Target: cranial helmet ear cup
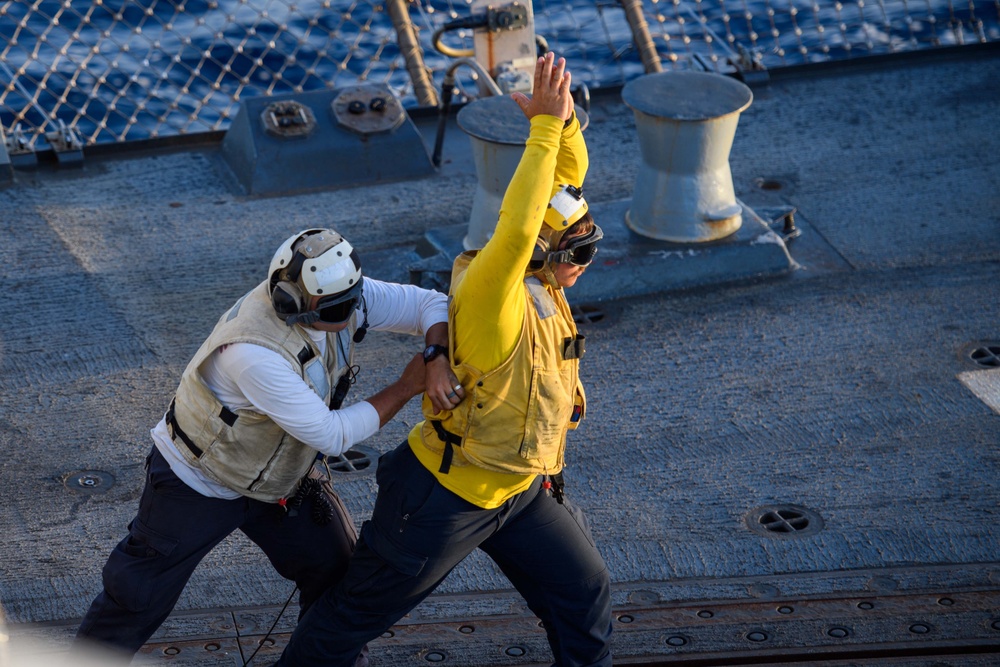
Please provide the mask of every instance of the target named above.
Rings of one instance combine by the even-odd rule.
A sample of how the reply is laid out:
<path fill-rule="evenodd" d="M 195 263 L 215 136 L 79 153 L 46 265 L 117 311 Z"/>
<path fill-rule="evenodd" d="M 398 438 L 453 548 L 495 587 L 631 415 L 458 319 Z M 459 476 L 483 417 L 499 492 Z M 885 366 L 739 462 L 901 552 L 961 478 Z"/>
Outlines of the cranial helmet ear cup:
<path fill-rule="evenodd" d="M 272 305 L 281 320 L 285 320 L 288 316 L 300 314 L 305 307 L 305 299 L 301 289 L 297 283 L 305 258 L 301 253 L 296 252 L 286 268 L 274 271 L 271 278 L 272 285 L 271 294 Z"/>
<path fill-rule="evenodd" d="M 535 245 L 532 256 L 529 260 L 528 271 L 536 271 L 542 268 L 549 251 L 550 245 L 547 239 L 540 236 L 536 238 Z"/>
<path fill-rule="evenodd" d="M 279 281 L 272 290 L 271 297 L 272 306 L 280 319 L 285 320 L 287 317 L 301 313 L 304 307 L 304 299 L 301 291 L 298 285 L 294 283 L 286 281 Z"/>

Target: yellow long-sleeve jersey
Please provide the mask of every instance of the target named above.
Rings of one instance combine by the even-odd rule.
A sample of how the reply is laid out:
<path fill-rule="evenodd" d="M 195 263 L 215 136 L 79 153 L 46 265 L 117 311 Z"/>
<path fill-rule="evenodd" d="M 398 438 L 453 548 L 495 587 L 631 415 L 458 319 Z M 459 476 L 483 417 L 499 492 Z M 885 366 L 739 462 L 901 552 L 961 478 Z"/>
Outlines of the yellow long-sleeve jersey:
<path fill-rule="evenodd" d="M 452 286 L 452 306 L 453 364 L 466 363 L 485 372 L 497 368 L 510 356 L 520 336 L 526 312 L 523 281 L 549 201 L 560 185 L 582 186 L 590 162 L 579 123 L 575 116 L 567 123 L 554 116 L 538 115 L 531 119 L 529 136 L 524 153 L 503 199 L 497 226 L 492 237 L 472 261 L 459 282 Z M 424 466 L 435 475 L 442 485 L 474 505 L 488 509 L 497 508 L 509 498 L 527 489 L 535 476 L 491 471 L 465 463 L 461 448 L 454 448 L 455 461 L 447 473 L 440 473 L 441 455 L 424 446 L 421 441 L 422 421 L 409 434 L 410 447 Z"/>

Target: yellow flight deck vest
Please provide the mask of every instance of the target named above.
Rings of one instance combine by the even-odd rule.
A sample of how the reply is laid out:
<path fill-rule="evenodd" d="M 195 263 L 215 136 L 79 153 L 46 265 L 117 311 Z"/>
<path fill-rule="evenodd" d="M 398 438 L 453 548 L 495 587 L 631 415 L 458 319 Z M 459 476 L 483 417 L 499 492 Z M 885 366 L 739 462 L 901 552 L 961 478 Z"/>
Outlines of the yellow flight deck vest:
<path fill-rule="evenodd" d="M 276 316 L 264 282 L 240 299 L 220 320 L 184 371 L 175 398 L 167 415 L 167 424 L 175 444 L 188 463 L 215 481 L 245 496 L 266 502 L 275 502 L 292 494 L 301 478 L 309 471 L 318 454 L 317 450 L 292 437 L 266 415 L 248 409 L 232 410 L 222 404 L 206 385 L 200 373 L 201 366 L 212 352 L 223 346 L 238 343 L 252 343 L 273 350 L 286 358 L 322 400 L 329 405 L 337 383 L 351 365 L 353 357 L 352 337 L 357 325 L 355 313 L 344 331 L 327 334 L 326 355 L 321 355 L 317 347 L 299 326 L 288 326 Z M 337 347 L 346 352 L 347 360 L 339 359 Z"/>
<path fill-rule="evenodd" d="M 570 309 L 562 290 L 549 291 L 535 276 L 524 280 L 524 293 L 527 304 L 521 335 L 512 353 L 499 367 L 485 372 L 468 364 L 451 364 L 467 396 L 455 409 L 435 413 L 428 398 L 423 399 L 424 424 L 421 429 L 421 440 L 425 446 L 443 457 L 441 473 L 446 473 L 452 462 L 451 446 L 460 446 L 467 462 L 492 471 L 522 474 L 555 474 L 563 468 L 566 432 L 577 426 L 585 412 L 585 394 L 578 375 L 579 359 L 583 351 L 583 337 L 578 334 Z M 452 284 L 456 284 L 476 252 L 468 251 L 456 259 Z M 450 359 L 454 360 L 454 316 L 450 313 Z"/>

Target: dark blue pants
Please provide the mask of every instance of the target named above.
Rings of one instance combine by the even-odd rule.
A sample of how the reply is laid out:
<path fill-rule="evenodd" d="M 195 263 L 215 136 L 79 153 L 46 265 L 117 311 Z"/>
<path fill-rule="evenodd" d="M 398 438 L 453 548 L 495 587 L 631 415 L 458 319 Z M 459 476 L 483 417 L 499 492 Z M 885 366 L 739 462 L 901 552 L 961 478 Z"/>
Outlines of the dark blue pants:
<path fill-rule="evenodd" d="M 351 520 L 337 499 L 334 505 L 338 510 L 330 522 L 323 527 L 311 520 L 311 498 L 304 501 L 297 516 L 290 516 L 278 505 L 247 499 L 226 500 L 203 497 L 179 480 L 155 447 L 146 462 L 147 477 L 136 518 L 129 524 L 129 535 L 116 546 L 103 569 L 104 590 L 95 598 L 79 629 L 77 638 L 98 642 L 131 656 L 144 644 L 169 615 L 196 566 L 207 553 L 237 528 L 262 548 L 279 574 L 296 583 L 300 590 L 300 615 L 343 576 L 356 539 Z"/>
<path fill-rule="evenodd" d="M 611 607 L 608 571 L 581 512 L 568 501 L 561 505 L 536 483 L 495 510 L 485 510 L 466 502 L 440 485 L 404 444 L 381 458 L 377 474 L 379 491 L 372 519 L 365 523 L 345 578 L 331 591 L 323 595 L 301 619 L 278 665 L 289 667 L 350 667 L 360 648 L 384 632 L 420 602 L 473 550 L 480 547 L 495 561 L 544 624 L 556 664 L 562 667 L 593 665 L 610 666 Z"/>

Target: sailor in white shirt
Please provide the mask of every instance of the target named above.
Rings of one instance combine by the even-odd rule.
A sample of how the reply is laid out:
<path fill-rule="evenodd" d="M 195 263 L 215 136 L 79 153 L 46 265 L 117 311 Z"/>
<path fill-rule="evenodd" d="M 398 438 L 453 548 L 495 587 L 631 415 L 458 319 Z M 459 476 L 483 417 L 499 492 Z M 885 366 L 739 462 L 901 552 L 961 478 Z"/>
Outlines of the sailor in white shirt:
<path fill-rule="evenodd" d="M 356 538 L 353 524 L 323 473 L 323 456 L 337 456 L 375 433 L 414 396 L 424 392 L 439 409 L 453 408 L 464 394 L 447 361 L 447 298 L 438 292 L 363 277 L 357 252 L 335 230 L 311 228 L 288 238 L 275 253 L 266 279 L 226 311 L 185 370 L 175 396 L 162 420 L 151 430 L 154 446 L 146 462 L 146 485 L 128 535 L 112 552 L 103 571 L 104 590 L 95 598 L 78 631 L 78 638 L 121 651 L 129 660 L 169 615 L 195 567 L 211 549 L 237 528 L 260 546 L 280 574 L 296 583 L 300 591 L 300 614 L 343 574 Z M 398 380 L 365 399 L 341 408 L 346 392 L 355 379 L 354 348 L 370 330 L 423 335 L 427 349 L 410 360 Z"/>

